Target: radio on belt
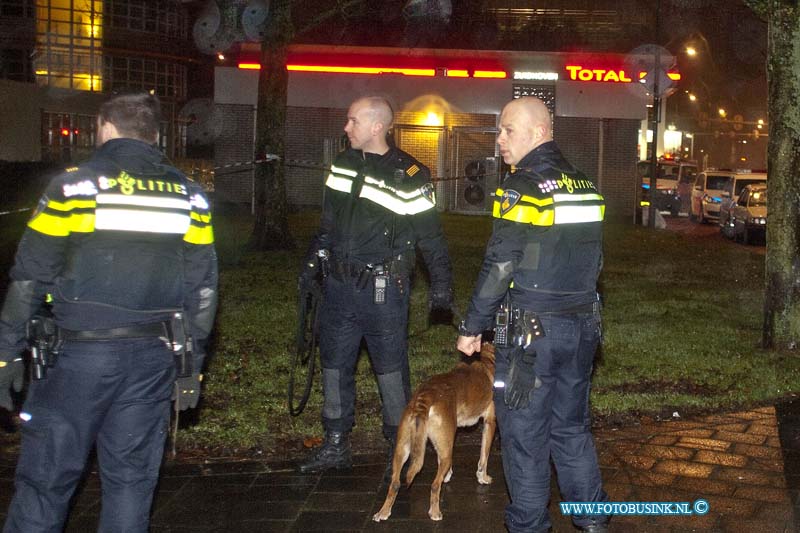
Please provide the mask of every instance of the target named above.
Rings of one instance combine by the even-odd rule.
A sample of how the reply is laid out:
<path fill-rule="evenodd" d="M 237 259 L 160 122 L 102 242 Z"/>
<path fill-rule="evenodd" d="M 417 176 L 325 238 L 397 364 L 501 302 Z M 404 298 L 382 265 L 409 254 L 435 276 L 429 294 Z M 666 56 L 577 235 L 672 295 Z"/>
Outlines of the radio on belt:
<path fill-rule="evenodd" d="M 376 265 L 374 272 L 374 287 L 373 300 L 375 304 L 386 304 L 386 293 L 388 285 L 388 276 L 382 265 Z"/>

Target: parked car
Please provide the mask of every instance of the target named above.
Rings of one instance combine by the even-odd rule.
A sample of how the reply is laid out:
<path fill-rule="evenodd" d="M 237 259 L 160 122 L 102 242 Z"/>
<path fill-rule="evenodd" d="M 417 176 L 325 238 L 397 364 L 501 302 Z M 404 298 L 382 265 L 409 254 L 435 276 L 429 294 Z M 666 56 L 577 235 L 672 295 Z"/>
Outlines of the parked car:
<path fill-rule="evenodd" d="M 755 172 L 747 170 L 748 171 L 734 171 L 731 179 L 726 185 L 722 192 L 720 205 L 718 222 L 723 232 L 729 220 L 731 212 L 742 191 L 747 185 L 756 184 L 765 184 L 767 180 L 767 176 L 766 172 Z"/>
<path fill-rule="evenodd" d="M 711 220 L 715 221 L 719 219 L 719 213 L 722 200 L 722 195 L 725 190 L 728 183 L 732 180 L 734 172 L 722 170 L 709 169 L 700 173 L 691 191 L 690 219 L 702 223 Z"/>
<path fill-rule="evenodd" d="M 723 234 L 738 241 L 748 244 L 759 238 L 763 239 L 766 235 L 767 215 L 767 184 L 752 184 L 745 186 L 737 200 L 733 205 L 726 226 L 722 227 Z"/>
<path fill-rule="evenodd" d="M 656 186 L 655 190 L 651 189 L 650 174 L 651 165 L 649 161 L 640 161 L 636 167 L 642 184 L 642 206 L 652 203 L 660 211 L 669 211 L 673 216 L 677 216 L 681 208 L 681 191 L 685 191 L 684 195 L 688 197 L 688 192 L 697 175 L 697 164 L 693 161 L 663 158 L 658 160 Z"/>

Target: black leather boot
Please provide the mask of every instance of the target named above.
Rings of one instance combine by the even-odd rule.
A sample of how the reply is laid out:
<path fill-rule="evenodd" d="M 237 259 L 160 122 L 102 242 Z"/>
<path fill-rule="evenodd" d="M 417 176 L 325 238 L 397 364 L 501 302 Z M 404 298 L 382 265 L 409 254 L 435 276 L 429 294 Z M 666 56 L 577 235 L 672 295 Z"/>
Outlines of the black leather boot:
<path fill-rule="evenodd" d="M 384 472 L 383 479 L 384 482 L 388 482 L 391 480 L 394 454 L 396 443 L 396 436 L 391 436 L 386 438 L 388 446 L 387 455 L 387 464 Z M 405 478 L 410 462 L 410 457 L 402 467 L 400 477 L 401 481 Z"/>
<path fill-rule="evenodd" d="M 352 467 L 352 457 L 349 438 L 348 434 L 341 432 L 326 432 L 325 441 L 321 447 L 312 453 L 311 457 L 298 465 L 298 470 L 302 473 L 315 473 L 334 468 L 339 469 L 343 469 Z"/>
<path fill-rule="evenodd" d="M 582 527 L 581 530 L 586 533 L 606 533 L 609 531 L 608 526 L 608 521 L 601 523 L 593 523 Z"/>
<path fill-rule="evenodd" d="M 386 440 L 388 445 L 387 456 L 387 464 L 384 472 L 383 479 L 384 483 L 385 482 L 391 481 L 393 460 L 396 440 L 396 437 L 387 437 Z"/>

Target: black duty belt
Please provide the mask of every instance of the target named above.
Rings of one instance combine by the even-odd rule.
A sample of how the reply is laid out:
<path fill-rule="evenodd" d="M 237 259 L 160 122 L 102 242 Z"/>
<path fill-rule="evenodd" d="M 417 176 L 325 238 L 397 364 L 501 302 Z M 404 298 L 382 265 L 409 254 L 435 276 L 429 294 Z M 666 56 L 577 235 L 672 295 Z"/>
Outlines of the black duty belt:
<path fill-rule="evenodd" d="M 558 315 L 581 314 L 590 314 L 599 311 L 599 301 L 594 301 L 583 304 L 579 304 L 571 307 L 557 310 L 551 310 L 535 313 L 539 315 Z"/>
<path fill-rule="evenodd" d="M 343 261 L 333 257 L 331 272 L 338 281 L 343 281 L 348 278 L 360 278 L 367 269 L 370 274 L 382 270 L 387 276 L 403 276 L 408 275 L 408 269 L 403 260 L 393 260 L 372 264 L 360 263 Z"/>
<path fill-rule="evenodd" d="M 59 328 L 59 334 L 61 339 L 68 340 L 102 340 L 125 339 L 155 337 L 163 336 L 168 337 L 169 325 L 167 322 L 158 322 L 154 323 L 142 324 L 108 329 L 76 331 Z"/>
<path fill-rule="evenodd" d="M 357 278 L 365 270 L 366 266 L 362 264 L 356 264 L 338 260 L 333 258 L 332 263 L 333 267 L 332 272 L 336 278 L 342 281 L 349 277 Z"/>

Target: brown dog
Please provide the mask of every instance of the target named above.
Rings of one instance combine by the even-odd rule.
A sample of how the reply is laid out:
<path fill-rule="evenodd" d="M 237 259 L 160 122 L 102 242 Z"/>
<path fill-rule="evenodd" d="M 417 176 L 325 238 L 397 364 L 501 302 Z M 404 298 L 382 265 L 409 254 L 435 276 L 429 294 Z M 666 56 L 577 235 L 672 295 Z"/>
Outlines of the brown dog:
<path fill-rule="evenodd" d="M 409 486 L 423 466 L 426 442 L 430 439 L 438 455 L 438 471 L 431 488 L 429 515 L 432 520 L 441 520 L 440 501 L 441 482 L 448 482 L 452 474 L 452 458 L 454 442 L 457 427 L 474 425 L 482 418 L 484 422 L 481 450 L 476 474 L 479 484 L 489 484 L 493 479 L 486 473 L 488 457 L 496 426 L 493 398 L 493 383 L 495 368 L 494 345 L 483 344 L 479 359 L 469 363 L 459 362 L 451 372 L 433 376 L 416 390 L 404 412 L 399 426 L 392 466 L 392 476 L 386 499 L 381 509 L 372 517 L 375 522 L 388 519 L 399 489 L 401 469 L 411 455 L 411 462 L 406 475 L 406 482 Z"/>

